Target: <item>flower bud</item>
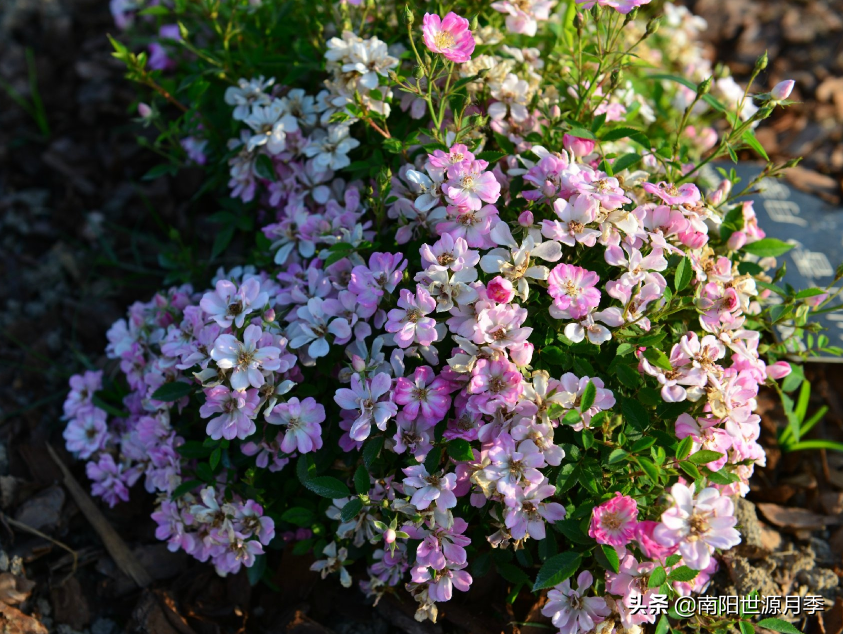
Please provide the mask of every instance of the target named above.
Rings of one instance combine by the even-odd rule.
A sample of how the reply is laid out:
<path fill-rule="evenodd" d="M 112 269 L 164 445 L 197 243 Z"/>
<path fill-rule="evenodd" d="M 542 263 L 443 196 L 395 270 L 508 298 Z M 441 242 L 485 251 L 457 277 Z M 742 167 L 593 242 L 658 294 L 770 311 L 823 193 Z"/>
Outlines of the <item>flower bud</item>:
<path fill-rule="evenodd" d="M 550 112 L 550 116 L 555 119 L 561 117 L 561 109 L 558 104 L 555 104 L 551 107 Z"/>
<path fill-rule="evenodd" d="M 756 61 L 755 66 L 755 72 L 757 73 L 764 70 L 768 64 L 768 55 L 766 50 Z"/>
<path fill-rule="evenodd" d="M 147 104 L 142 102 L 138 104 L 138 113 L 141 118 L 146 119 L 150 119 L 153 113 L 152 108 Z"/>
<path fill-rule="evenodd" d="M 352 367 L 356 373 L 363 372 L 366 368 L 366 363 L 364 359 L 358 355 L 352 355 Z"/>
<path fill-rule="evenodd" d="M 658 31 L 661 21 L 661 16 L 656 16 L 648 21 L 646 28 L 645 36 L 650 36 L 654 34 Z"/>
<path fill-rule="evenodd" d="M 487 294 L 490 299 L 498 303 L 503 304 L 509 303 L 514 298 L 515 294 L 512 283 L 508 280 L 500 276 L 497 276 L 489 282 L 487 286 Z"/>
<path fill-rule="evenodd" d="M 472 32 L 474 32 L 478 30 L 479 26 L 479 20 L 477 15 L 476 15 L 471 19 L 469 27 Z"/>
<path fill-rule="evenodd" d="M 414 76 L 418 79 L 422 79 L 425 75 L 425 69 L 421 66 L 416 66 L 414 69 Z"/>
<path fill-rule="evenodd" d="M 704 95 L 709 93 L 711 89 L 712 80 L 711 76 L 702 81 L 699 85 L 697 89 L 697 95 L 701 97 Z"/>
<path fill-rule="evenodd" d="M 519 215 L 518 220 L 519 225 L 526 227 L 531 227 L 534 223 L 534 217 L 531 211 L 526 210 Z"/>
<path fill-rule="evenodd" d="M 410 6 L 405 4 L 404 15 L 406 24 L 411 26 L 414 22 L 414 15 L 412 11 L 409 7 Z"/>
<path fill-rule="evenodd" d="M 264 312 L 263 316 L 263 320 L 267 322 L 274 322 L 276 315 L 274 309 L 270 308 Z"/>
<path fill-rule="evenodd" d="M 638 11 L 638 7 L 636 6 L 626 15 L 624 21 L 624 25 L 626 25 L 631 22 L 637 18 Z"/>
<path fill-rule="evenodd" d="M 396 538 L 396 531 L 392 528 L 388 528 L 384 533 L 384 540 L 387 544 L 391 544 L 395 542 Z"/>
<path fill-rule="evenodd" d="M 767 366 L 766 371 L 767 377 L 776 380 L 782 379 L 791 373 L 792 369 L 789 363 L 785 361 L 779 361 L 775 363 Z"/>
<path fill-rule="evenodd" d="M 772 89 L 771 94 L 772 99 L 776 101 L 781 101 L 787 99 L 790 95 L 796 82 L 790 78 L 779 83 Z"/>
<path fill-rule="evenodd" d="M 575 156 L 580 158 L 589 154 L 594 150 L 595 145 L 595 141 L 587 139 L 576 137 L 566 133 L 563 137 L 563 142 L 564 148 Z"/>

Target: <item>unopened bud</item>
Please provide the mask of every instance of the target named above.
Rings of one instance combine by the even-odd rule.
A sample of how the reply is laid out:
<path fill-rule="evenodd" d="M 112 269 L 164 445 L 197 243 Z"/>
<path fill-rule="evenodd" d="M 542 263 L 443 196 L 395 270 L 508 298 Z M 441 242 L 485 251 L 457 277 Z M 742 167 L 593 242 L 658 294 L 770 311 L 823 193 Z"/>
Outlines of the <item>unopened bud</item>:
<path fill-rule="evenodd" d="M 709 93 L 711 89 L 712 79 L 710 76 L 700 83 L 697 89 L 697 95 L 701 97 Z"/>
<path fill-rule="evenodd" d="M 779 83 L 772 89 L 771 94 L 772 99 L 779 101 L 787 99 L 790 95 L 796 82 L 790 78 Z"/>
<path fill-rule="evenodd" d="M 534 223 L 534 216 L 531 211 L 526 210 L 520 214 L 518 218 L 518 224 L 523 227 L 531 227 Z"/>
<path fill-rule="evenodd" d="M 595 20 L 599 20 L 600 16 L 602 12 L 602 8 L 600 4 L 596 4 L 592 7 L 591 12 L 592 16 Z"/>
<path fill-rule="evenodd" d="M 624 21 L 624 25 L 625 25 L 631 22 L 637 18 L 638 11 L 638 7 L 634 7 L 626 16 Z"/>
<path fill-rule="evenodd" d="M 650 19 L 647 24 L 645 36 L 650 36 L 654 34 L 658 31 L 661 21 L 661 16 L 657 16 Z"/>
<path fill-rule="evenodd" d="M 384 533 L 384 540 L 387 544 L 391 544 L 395 542 L 396 538 L 396 531 L 392 528 L 388 528 Z"/>
<path fill-rule="evenodd" d="M 479 27 L 479 23 L 478 16 L 476 15 L 471 19 L 470 24 L 470 30 L 473 31 L 477 31 Z"/>
<path fill-rule="evenodd" d="M 265 311 L 263 315 L 263 320 L 266 322 L 274 322 L 276 315 L 274 309 L 270 308 Z"/>
<path fill-rule="evenodd" d="M 414 22 L 414 15 L 412 11 L 409 7 L 409 5 L 405 5 L 404 13 L 405 21 L 408 25 L 412 25 Z"/>
<path fill-rule="evenodd" d="M 151 118 L 153 112 L 151 107 L 145 103 L 142 102 L 138 104 L 138 113 L 141 118 L 146 119 Z"/>
<path fill-rule="evenodd" d="M 789 169 L 797 166 L 802 159 L 800 157 L 796 158 L 793 158 L 789 160 L 784 164 L 783 169 Z"/>
<path fill-rule="evenodd" d="M 580 31 L 582 27 L 583 23 L 582 15 L 578 12 L 577 12 L 574 17 L 573 23 L 578 32 L 579 31 Z"/>
<path fill-rule="evenodd" d="M 366 368 L 366 363 L 364 359 L 358 355 L 353 355 L 351 362 L 352 368 L 354 371 L 359 373 L 364 371 Z"/>
<path fill-rule="evenodd" d="M 418 79 L 422 79 L 425 75 L 425 69 L 421 66 L 416 66 L 414 69 L 414 76 Z"/>
<path fill-rule="evenodd" d="M 755 72 L 757 73 L 763 71 L 767 67 L 768 63 L 768 55 L 766 50 L 756 61 L 755 66 Z"/>

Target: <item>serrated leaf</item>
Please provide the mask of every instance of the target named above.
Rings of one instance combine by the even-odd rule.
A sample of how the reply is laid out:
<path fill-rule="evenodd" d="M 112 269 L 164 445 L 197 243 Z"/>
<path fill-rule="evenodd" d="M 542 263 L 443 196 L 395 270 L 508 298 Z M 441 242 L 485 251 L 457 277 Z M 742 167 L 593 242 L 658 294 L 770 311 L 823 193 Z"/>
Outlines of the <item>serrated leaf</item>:
<path fill-rule="evenodd" d="M 740 621 L 738 623 L 741 634 L 755 634 L 755 629 L 753 625 L 747 621 Z"/>
<path fill-rule="evenodd" d="M 353 498 L 341 509 L 341 518 L 342 522 L 348 522 L 357 516 L 363 506 L 362 501 L 358 498 Z"/>
<path fill-rule="evenodd" d="M 620 563 L 618 554 L 614 547 L 602 543 L 601 548 L 602 553 L 609 565 L 609 569 L 614 573 L 618 573 Z"/>
<path fill-rule="evenodd" d="M 687 582 L 691 581 L 697 577 L 700 572 L 684 565 L 675 569 L 669 573 L 668 578 L 671 582 Z"/>
<path fill-rule="evenodd" d="M 552 587 L 571 577 L 579 568 L 581 561 L 581 554 L 576 552 L 565 552 L 553 556 L 546 561 L 540 569 L 533 587 L 533 591 L 537 591 L 543 589 Z"/>
<path fill-rule="evenodd" d="M 659 566 L 653 570 L 650 576 L 648 583 L 648 588 L 656 588 L 661 586 L 666 581 L 667 577 L 666 571 L 663 567 Z"/>
<path fill-rule="evenodd" d="M 486 161 L 491 164 L 495 162 L 508 155 L 504 152 L 496 151 L 485 151 L 480 153 L 475 156 L 476 159 Z"/>
<path fill-rule="evenodd" d="M 654 347 L 649 347 L 643 352 L 643 356 L 653 365 L 668 372 L 672 371 L 673 369 L 669 359 L 662 351 Z"/>
<path fill-rule="evenodd" d="M 185 382 L 177 381 L 165 383 L 152 394 L 151 399 L 163 402 L 171 402 L 179 400 L 189 395 L 194 392 L 194 385 Z"/>
<path fill-rule="evenodd" d="M 766 618 L 757 623 L 758 626 L 777 632 L 784 634 L 803 634 L 800 630 L 786 621 L 776 618 Z"/>
<path fill-rule="evenodd" d="M 514 564 L 502 562 L 495 564 L 498 571 L 505 580 L 516 585 L 529 585 L 530 579 L 528 575 L 520 568 Z"/>
<path fill-rule="evenodd" d="M 320 496 L 331 499 L 337 499 L 351 496 L 351 493 L 347 486 L 339 480 L 331 476 L 318 476 L 306 480 L 302 483 L 306 488 Z"/>
<path fill-rule="evenodd" d="M 660 471 L 658 466 L 650 459 L 642 456 L 636 458 L 638 463 L 641 467 L 654 483 L 659 483 L 659 475 Z"/>
<path fill-rule="evenodd" d="M 690 453 L 693 447 L 693 441 L 692 437 L 688 436 L 681 441 L 677 447 L 675 455 L 677 459 L 684 460 Z"/>
<path fill-rule="evenodd" d="M 615 448 L 609 455 L 607 460 L 608 464 L 616 464 L 622 462 L 627 458 L 628 454 L 625 450 L 620 448 Z"/>

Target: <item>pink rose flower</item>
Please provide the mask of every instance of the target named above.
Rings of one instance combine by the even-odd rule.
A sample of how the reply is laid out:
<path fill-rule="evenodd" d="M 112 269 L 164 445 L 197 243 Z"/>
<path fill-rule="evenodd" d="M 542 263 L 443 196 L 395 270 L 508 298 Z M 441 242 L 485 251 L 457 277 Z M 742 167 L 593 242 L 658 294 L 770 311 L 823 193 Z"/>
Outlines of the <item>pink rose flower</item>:
<path fill-rule="evenodd" d="M 456 63 L 463 63 L 469 61 L 475 48 L 475 42 L 470 30 L 468 20 L 450 12 L 442 20 L 438 15 L 426 13 L 423 19 L 423 36 L 425 44 L 431 52 L 442 54 L 447 59 Z"/>

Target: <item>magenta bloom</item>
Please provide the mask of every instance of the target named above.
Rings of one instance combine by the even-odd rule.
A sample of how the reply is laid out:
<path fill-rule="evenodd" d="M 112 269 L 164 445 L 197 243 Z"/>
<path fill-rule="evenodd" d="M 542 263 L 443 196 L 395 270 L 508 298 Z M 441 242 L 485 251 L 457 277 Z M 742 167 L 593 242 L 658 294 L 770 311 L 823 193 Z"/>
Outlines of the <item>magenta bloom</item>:
<path fill-rule="evenodd" d="M 408 419 L 413 420 L 420 416 L 428 423 L 435 423 L 442 420 L 450 407 L 449 386 L 445 380 L 436 376 L 431 366 L 421 366 L 415 370 L 412 379 L 401 377 L 397 379 L 394 398 L 395 402 L 404 407 L 403 412 Z"/>
<path fill-rule="evenodd" d="M 596 273 L 573 265 L 559 264 L 550 273 L 548 279 L 548 292 L 554 299 L 553 307 L 557 309 L 558 314 L 550 313 L 557 318 L 565 318 L 578 319 L 583 317 L 599 304 L 601 292 L 595 287 L 599 279 Z"/>
<path fill-rule="evenodd" d="M 228 440 L 235 438 L 244 439 L 256 431 L 254 419 L 260 398 L 258 390 L 253 388 L 243 391 L 229 390 L 226 386 L 220 385 L 205 390 L 206 401 L 200 408 L 200 417 L 207 418 L 219 414 L 210 420 L 206 427 L 206 432 L 212 439 L 217 440 L 224 438 Z"/>
<path fill-rule="evenodd" d="M 425 44 L 430 51 L 441 54 L 447 59 L 456 63 L 463 63 L 469 61 L 475 48 L 475 42 L 470 30 L 468 20 L 450 11 L 443 20 L 437 15 L 426 13 L 423 19 L 423 36 Z"/>
<path fill-rule="evenodd" d="M 636 500 L 628 496 L 623 496 L 620 492 L 616 492 L 615 497 L 593 509 L 592 519 L 588 534 L 599 543 L 614 546 L 626 546 L 634 537 L 637 524 L 638 509 Z"/>
<path fill-rule="evenodd" d="M 701 201 L 701 195 L 697 186 L 692 183 L 686 183 L 678 187 L 672 184 L 663 181 L 657 184 L 647 182 L 642 184 L 642 188 L 646 191 L 660 198 L 669 205 L 692 204 Z"/>
<path fill-rule="evenodd" d="M 444 188 L 449 198 L 459 207 L 466 207 L 475 211 L 480 210 L 484 202 L 494 204 L 500 196 L 501 185 L 495 178 L 492 172 L 483 171 L 488 167 L 486 161 L 466 161 L 449 167 L 447 171 L 447 179 Z M 470 241 L 469 246 L 474 246 Z"/>

